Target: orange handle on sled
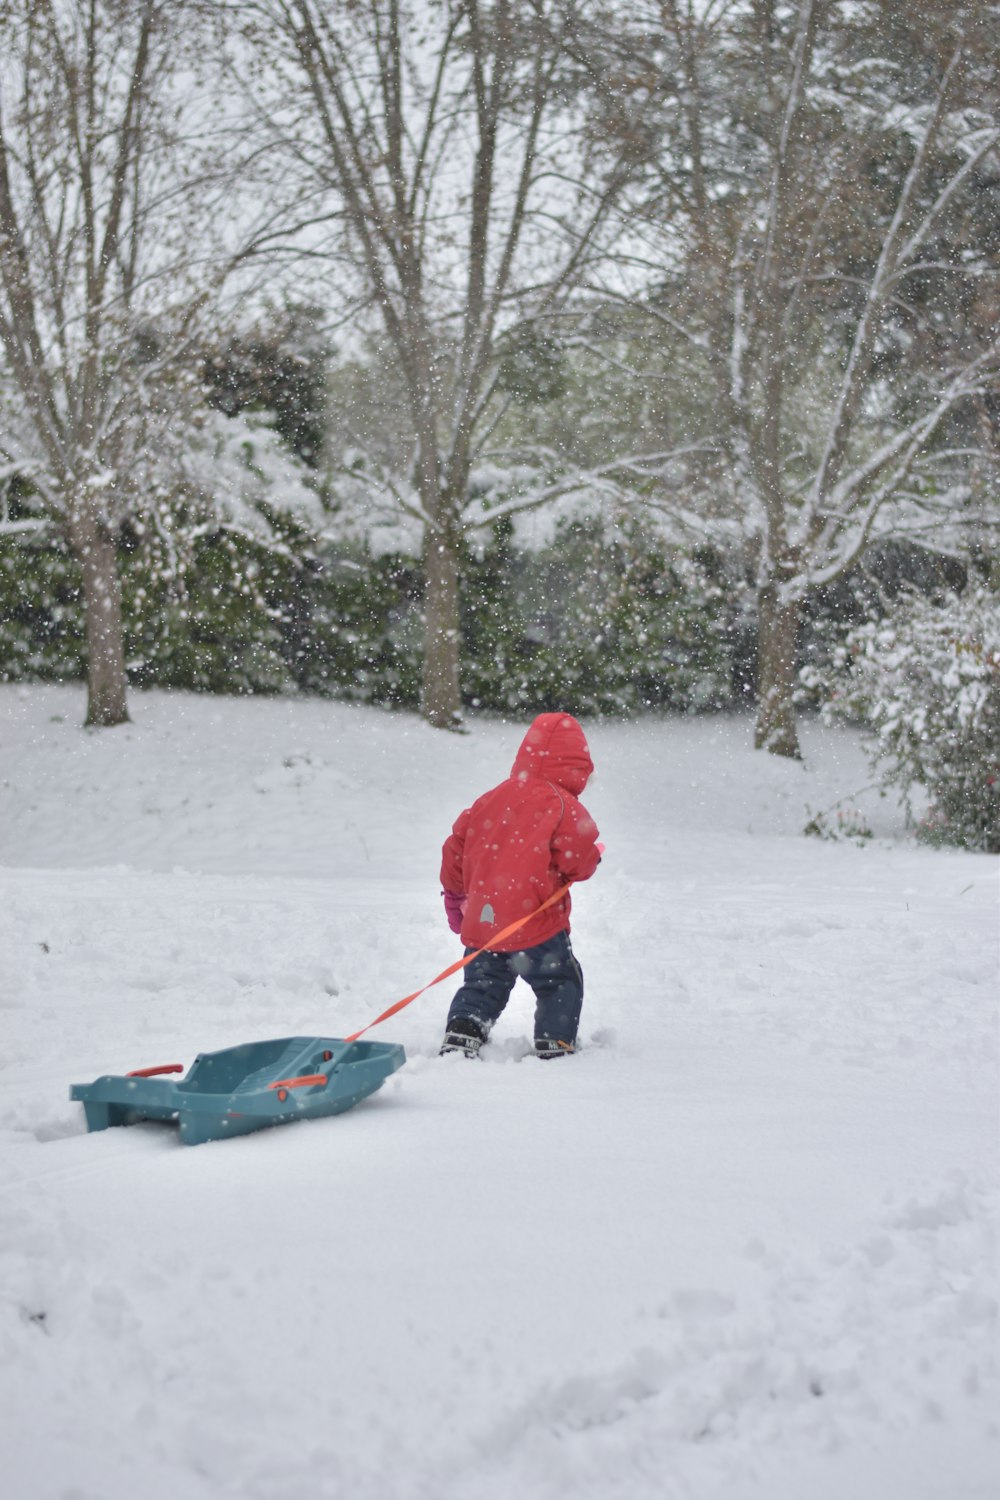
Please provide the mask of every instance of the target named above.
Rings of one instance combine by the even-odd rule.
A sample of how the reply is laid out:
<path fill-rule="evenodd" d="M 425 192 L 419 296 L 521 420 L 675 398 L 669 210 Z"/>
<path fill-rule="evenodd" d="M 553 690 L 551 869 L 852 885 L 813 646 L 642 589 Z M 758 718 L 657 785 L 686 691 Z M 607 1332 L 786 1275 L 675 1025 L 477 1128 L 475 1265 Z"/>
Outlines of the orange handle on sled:
<path fill-rule="evenodd" d="M 301 1073 L 294 1079 L 277 1079 L 272 1083 L 268 1083 L 268 1089 L 301 1089 L 312 1088 L 313 1083 L 327 1083 L 327 1073 Z"/>
<path fill-rule="evenodd" d="M 493 938 L 491 943 L 465 956 L 449 966 L 421 988 L 393 1004 L 367 1025 L 344 1039 L 347 1043 L 356 1041 L 367 1031 L 402 1010 L 430 988 L 463 969 L 482 953 L 490 950 L 492 946 L 516 932 L 537 915 L 563 898 L 572 882 L 568 882 L 557 890 L 539 906 L 525 916 L 511 923 Z"/>

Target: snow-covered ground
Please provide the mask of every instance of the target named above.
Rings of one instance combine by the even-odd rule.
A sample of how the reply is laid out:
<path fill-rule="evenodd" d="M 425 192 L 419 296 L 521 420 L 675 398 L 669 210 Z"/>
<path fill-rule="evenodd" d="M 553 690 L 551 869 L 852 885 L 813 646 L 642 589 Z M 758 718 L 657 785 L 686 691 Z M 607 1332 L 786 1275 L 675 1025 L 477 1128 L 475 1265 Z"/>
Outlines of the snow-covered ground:
<path fill-rule="evenodd" d="M 466 736 L 441 736 L 410 717 L 317 702 L 134 696 L 132 726 L 86 733 L 78 689 L 3 687 L 0 698 L 0 1464 L 5 1490 L 32 1500 L 654 1500 L 992 1500 L 1000 1490 L 996 1277 L 998 861 L 914 846 L 889 802 L 859 798 L 876 837 L 863 847 L 801 837 L 805 821 L 869 779 L 853 736 L 805 726 L 805 767 L 754 754 L 743 719 L 662 720 L 588 728 L 598 774 L 586 796 L 608 849 L 601 870 L 575 897 L 574 942 L 588 978 L 580 1054 L 553 1064 L 530 1058 L 531 994 L 518 990 L 480 1064 L 435 1054 L 453 981 L 429 992 L 372 1035 L 404 1044 L 410 1061 L 377 1095 L 346 1115 L 189 1150 L 155 1124 L 87 1136 L 69 1084 L 258 1037 L 351 1032 L 457 957 L 436 884 L 440 843 L 461 806 L 507 772 L 524 725 L 476 722 Z"/>

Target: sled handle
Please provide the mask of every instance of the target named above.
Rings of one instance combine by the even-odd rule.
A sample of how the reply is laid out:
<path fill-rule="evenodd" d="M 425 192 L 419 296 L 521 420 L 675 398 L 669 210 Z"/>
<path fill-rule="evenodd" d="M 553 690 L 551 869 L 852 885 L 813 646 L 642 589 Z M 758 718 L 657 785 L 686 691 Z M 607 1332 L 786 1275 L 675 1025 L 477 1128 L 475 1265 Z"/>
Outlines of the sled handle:
<path fill-rule="evenodd" d="M 145 1078 L 163 1074 L 181 1073 L 185 1070 L 183 1064 L 170 1064 L 150 1067 L 133 1070 L 126 1074 L 127 1077 Z"/>
<path fill-rule="evenodd" d="M 268 1090 L 273 1090 L 293 1088 L 316 1085 L 326 1085 L 328 1081 L 327 1074 L 318 1074 L 301 1075 L 272 1082 L 268 1085 Z"/>

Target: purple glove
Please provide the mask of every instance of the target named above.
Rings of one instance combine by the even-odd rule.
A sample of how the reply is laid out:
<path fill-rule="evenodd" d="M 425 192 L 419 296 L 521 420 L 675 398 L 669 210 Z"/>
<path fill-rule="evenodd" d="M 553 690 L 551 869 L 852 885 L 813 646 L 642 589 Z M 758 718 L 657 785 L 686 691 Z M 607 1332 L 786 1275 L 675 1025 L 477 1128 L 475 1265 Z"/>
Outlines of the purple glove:
<path fill-rule="evenodd" d="M 447 919 L 452 932 L 460 933 L 467 900 L 463 895 L 448 891 L 443 891 L 443 898 Z"/>

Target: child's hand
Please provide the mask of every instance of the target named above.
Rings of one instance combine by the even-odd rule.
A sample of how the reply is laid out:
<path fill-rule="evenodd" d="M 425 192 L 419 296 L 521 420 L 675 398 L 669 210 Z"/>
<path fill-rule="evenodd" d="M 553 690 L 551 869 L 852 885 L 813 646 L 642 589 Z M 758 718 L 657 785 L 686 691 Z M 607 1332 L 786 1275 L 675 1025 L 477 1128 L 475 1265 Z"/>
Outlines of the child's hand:
<path fill-rule="evenodd" d="M 456 933 L 460 933 L 467 902 L 467 898 L 460 894 L 447 891 L 442 892 L 447 919 L 451 930 Z"/>

